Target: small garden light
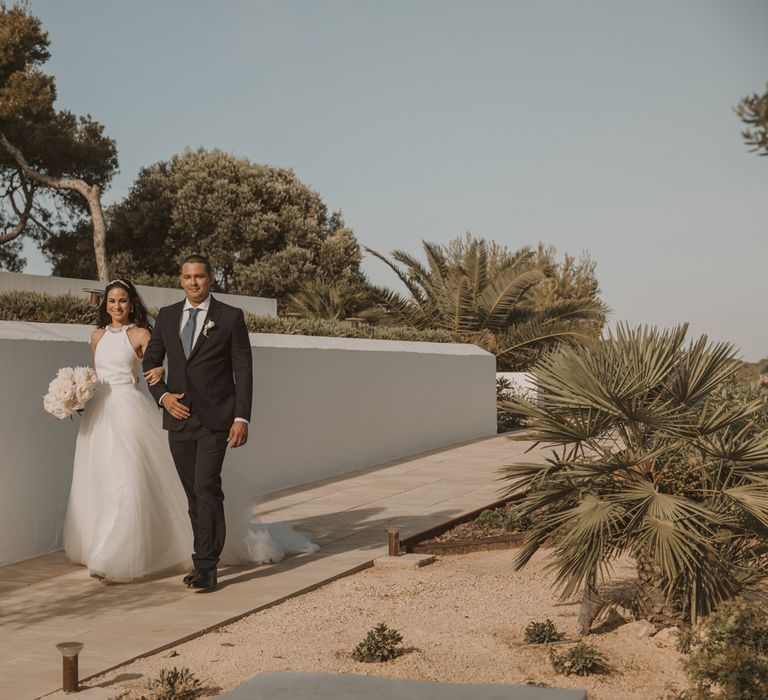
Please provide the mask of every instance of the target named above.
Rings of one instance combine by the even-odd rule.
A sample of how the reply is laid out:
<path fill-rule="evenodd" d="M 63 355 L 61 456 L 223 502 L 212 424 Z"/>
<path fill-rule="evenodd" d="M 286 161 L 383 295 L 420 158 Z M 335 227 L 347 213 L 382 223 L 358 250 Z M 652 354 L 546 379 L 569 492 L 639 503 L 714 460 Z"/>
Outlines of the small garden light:
<path fill-rule="evenodd" d="M 62 687 L 65 692 L 77 692 L 79 683 L 78 676 L 78 656 L 84 645 L 79 642 L 63 642 L 56 644 L 56 648 L 61 652 L 63 659 L 63 680 Z"/>
<path fill-rule="evenodd" d="M 400 539 L 399 534 L 400 530 L 399 527 L 393 526 L 387 528 L 388 536 L 388 556 L 400 556 Z"/>

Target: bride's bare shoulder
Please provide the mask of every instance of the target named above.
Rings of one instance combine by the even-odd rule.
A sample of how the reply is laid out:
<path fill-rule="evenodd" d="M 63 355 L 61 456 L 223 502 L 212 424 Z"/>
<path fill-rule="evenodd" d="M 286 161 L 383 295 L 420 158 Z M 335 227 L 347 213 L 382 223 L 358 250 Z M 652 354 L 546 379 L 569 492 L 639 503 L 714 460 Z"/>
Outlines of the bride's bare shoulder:
<path fill-rule="evenodd" d="M 144 344 L 150 339 L 151 335 L 150 331 L 145 328 L 137 326 L 128 329 L 128 334 L 131 339 L 137 341 L 142 344 Z"/>

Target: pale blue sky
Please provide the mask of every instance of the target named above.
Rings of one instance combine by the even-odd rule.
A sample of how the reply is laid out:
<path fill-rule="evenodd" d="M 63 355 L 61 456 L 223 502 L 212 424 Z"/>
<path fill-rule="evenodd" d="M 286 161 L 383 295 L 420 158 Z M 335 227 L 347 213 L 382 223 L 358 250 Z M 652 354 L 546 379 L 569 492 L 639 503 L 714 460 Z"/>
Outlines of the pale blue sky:
<path fill-rule="evenodd" d="M 118 143 L 121 169 L 106 200 L 122 198 L 142 167 L 190 147 L 217 147 L 260 162 L 289 167 L 343 215 L 362 243 L 386 253 L 398 247 L 417 252 L 423 239 L 442 243 L 466 231 L 516 247 L 542 241 L 574 254 L 586 249 L 596 261 L 604 298 L 613 310 L 612 319 L 666 326 L 688 320 L 695 332 L 734 342 L 751 361 L 768 355 L 768 320 L 765 313 L 765 255 L 768 250 L 768 159 L 747 152 L 733 108 L 744 94 L 763 91 L 768 77 L 768 3 L 764 0 L 472 0 L 222 0 L 216 3 L 200 0 L 32 0 L 31 7 L 50 34 L 52 57 L 46 68 L 56 76 L 60 107 L 94 115 Z M 380 261 L 366 260 L 365 269 L 376 282 L 394 283 Z M 27 272 L 48 273 L 40 256 L 30 250 Z"/>

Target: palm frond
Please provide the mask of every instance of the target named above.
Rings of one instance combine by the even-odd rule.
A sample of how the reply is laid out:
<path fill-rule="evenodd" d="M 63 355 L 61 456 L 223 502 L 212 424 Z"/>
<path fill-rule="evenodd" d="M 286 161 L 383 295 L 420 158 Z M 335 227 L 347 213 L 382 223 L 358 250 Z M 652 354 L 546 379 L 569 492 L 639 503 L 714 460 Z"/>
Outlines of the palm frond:
<path fill-rule="evenodd" d="M 751 483 L 729 488 L 722 491 L 723 495 L 741 509 L 760 522 L 764 527 L 768 527 L 768 480 L 764 479 L 755 479 Z"/>
<path fill-rule="evenodd" d="M 419 287 L 418 283 L 414 282 L 413 278 L 407 274 L 398 266 L 382 254 L 370 248 L 363 246 L 364 250 L 385 263 L 396 275 L 409 291 L 415 302 L 421 306 L 425 303 L 425 294 L 423 289 Z"/>
<path fill-rule="evenodd" d="M 444 280 L 450 275 L 450 270 L 445 252 L 441 246 L 429 242 L 421 241 L 426 255 L 428 266 L 431 272 L 431 279 Z"/>
<path fill-rule="evenodd" d="M 465 254 L 463 262 L 463 270 L 468 279 L 471 292 L 471 305 L 473 309 L 477 308 L 478 303 L 480 296 L 488 284 L 488 260 L 489 256 L 487 244 L 483 241 L 473 241 Z"/>
<path fill-rule="evenodd" d="M 518 271 L 514 266 L 503 272 L 486 286 L 479 298 L 479 314 L 482 326 L 497 331 L 505 329 L 508 324 L 508 316 L 525 294 L 533 287 L 546 278 L 546 273 L 540 269 L 536 268 Z"/>
<path fill-rule="evenodd" d="M 472 291 L 468 280 L 465 276 L 452 275 L 450 279 L 445 280 L 445 284 L 439 303 L 442 312 L 440 316 L 440 325 L 443 329 L 459 333 L 470 333 L 478 330 L 472 316 Z"/>
<path fill-rule="evenodd" d="M 593 582 L 599 574 L 604 573 L 610 560 L 618 555 L 617 538 L 624 530 L 626 518 L 621 508 L 607 499 L 602 499 L 587 493 L 581 501 L 573 507 L 544 517 L 555 534 L 556 544 L 553 560 L 553 568 L 557 569 L 555 586 L 561 589 L 562 598 L 567 598 L 579 590 L 587 583 Z"/>
<path fill-rule="evenodd" d="M 423 329 L 429 327 L 428 319 L 425 318 L 423 312 L 414 302 L 387 288 L 374 285 L 368 285 L 372 299 L 385 308 L 391 320 L 398 324 L 405 325 L 410 325 L 416 328 Z"/>
<path fill-rule="evenodd" d="M 751 426 L 746 426 L 735 434 L 728 431 L 723 431 L 712 433 L 697 441 L 697 446 L 707 455 L 712 458 L 736 463 L 740 466 L 746 466 L 750 468 L 762 465 L 768 470 L 768 432 L 753 433 Z"/>

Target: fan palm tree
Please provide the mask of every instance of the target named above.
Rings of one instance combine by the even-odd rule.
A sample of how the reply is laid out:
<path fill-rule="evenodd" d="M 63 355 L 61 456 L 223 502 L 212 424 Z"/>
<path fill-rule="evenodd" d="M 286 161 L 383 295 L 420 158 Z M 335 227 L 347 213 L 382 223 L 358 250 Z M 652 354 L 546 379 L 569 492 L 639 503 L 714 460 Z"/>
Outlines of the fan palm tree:
<path fill-rule="evenodd" d="M 768 533 L 768 431 L 753 429 L 748 418 L 766 407 L 764 400 L 723 400 L 723 386 L 739 370 L 731 345 L 709 343 L 705 337 L 685 346 L 686 325 L 667 332 L 619 327 L 616 334 L 584 346 L 558 349 L 541 360 L 534 369 L 542 404 L 513 397 L 510 407 L 528 421 L 529 430 L 520 437 L 551 448 L 547 460 L 507 466 L 502 477 L 510 481 L 509 490 L 527 489 L 523 511 L 537 516 L 516 562 L 521 569 L 541 547 L 550 548 L 557 584 L 565 596 L 590 587 L 610 571 L 611 562 L 621 555 L 631 555 L 638 565 L 641 586 L 636 600 L 637 612 L 658 624 L 669 624 L 681 615 L 694 620 L 753 581 L 763 564 L 760 545 Z"/>
<path fill-rule="evenodd" d="M 481 239 L 466 239 L 459 256 L 449 254 L 450 250 L 434 243 L 423 242 L 426 265 L 406 252 L 397 250 L 392 253 L 392 260 L 370 248 L 366 250 L 389 266 L 409 291 L 409 297 L 380 286 L 371 286 L 373 297 L 387 313 L 392 322 L 422 329 L 437 328 L 456 333 L 494 353 L 500 369 L 518 369 L 527 367 L 540 353 L 562 342 L 577 342 L 592 338 L 605 319 L 606 307 L 595 297 L 572 299 L 538 307 L 529 302 L 532 290 L 551 276 L 554 271 L 537 263 L 534 252 L 528 248 L 501 255 Z"/>

